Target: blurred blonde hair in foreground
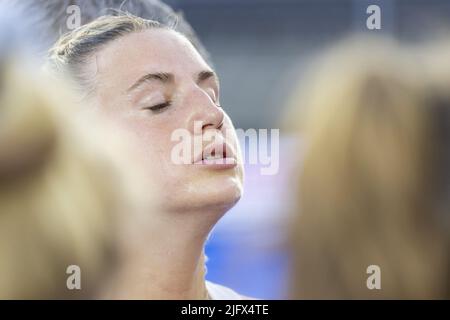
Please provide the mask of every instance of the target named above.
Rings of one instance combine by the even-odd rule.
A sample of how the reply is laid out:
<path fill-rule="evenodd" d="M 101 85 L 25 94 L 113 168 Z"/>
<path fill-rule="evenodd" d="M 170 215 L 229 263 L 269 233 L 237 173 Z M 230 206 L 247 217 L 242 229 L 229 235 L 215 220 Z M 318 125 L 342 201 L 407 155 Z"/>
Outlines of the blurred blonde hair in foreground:
<path fill-rule="evenodd" d="M 390 40 L 353 38 L 335 46 L 316 66 L 315 73 L 292 100 L 290 117 L 303 121 L 298 134 L 305 139 L 306 151 L 297 176 L 298 194 L 297 212 L 293 225 L 294 279 L 293 298 L 369 298 L 450 298 L 450 241 L 449 165 L 450 157 L 450 79 L 449 47 L 403 47 Z M 379 266 L 381 273 L 381 289 L 369 290 L 366 283 L 370 275 L 366 271 L 369 265 Z"/>
<path fill-rule="evenodd" d="M 9 58 L 0 61 L 0 263 L 0 299 L 30 299 L 53 298 L 60 299 L 93 297 L 99 285 L 106 277 L 114 263 L 115 222 L 118 211 L 126 211 L 131 194 L 124 179 L 111 159 L 121 154 L 121 149 L 107 151 L 101 146 L 112 143 L 93 128 L 86 123 L 71 121 L 70 117 L 75 117 L 76 105 L 71 108 L 71 99 L 62 86 L 46 81 L 42 75 L 28 68 L 19 67 L 19 62 Z M 73 263 L 81 268 L 81 290 L 67 290 L 66 281 L 70 274 L 66 274 L 67 267 Z M 99 123 L 95 123 L 94 127 L 101 127 Z"/>

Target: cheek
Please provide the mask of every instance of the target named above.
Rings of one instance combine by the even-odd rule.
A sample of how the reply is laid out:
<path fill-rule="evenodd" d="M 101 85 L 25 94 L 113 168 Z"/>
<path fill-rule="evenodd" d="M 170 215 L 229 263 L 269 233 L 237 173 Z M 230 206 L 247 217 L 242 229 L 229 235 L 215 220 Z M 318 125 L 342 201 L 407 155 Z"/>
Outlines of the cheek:
<path fill-rule="evenodd" d="M 153 125 L 148 121 L 136 119 L 127 122 L 125 129 L 133 133 L 136 144 L 137 142 L 137 147 L 141 150 L 144 155 L 149 158 L 148 160 L 156 161 L 160 162 L 167 159 L 167 154 L 170 154 L 170 135 L 167 131 L 167 128 L 157 126 Z"/>
<path fill-rule="evenodd" d="M 156 169 L 160 174 L 164 175 L 168 178 L 176 173 L 183 166 L 177 165 L 171 160 L 172 150 L 180 142 L 176 140 L 172 141 L 172 133 L 179 127 L 175 127 L 174 121 L 169 121 L 165 118 L 157 119 L 159 121 L 151 121 L 154 119 L 145 119 L 135 117 L 137 118 L 131 118 L 124 122 L 122 125 L 125 131 L 132 133 L 135 146 L 133 147 L 140 151 L 139 152 L 141 158 L 143 158 L 146 163 Z"/>

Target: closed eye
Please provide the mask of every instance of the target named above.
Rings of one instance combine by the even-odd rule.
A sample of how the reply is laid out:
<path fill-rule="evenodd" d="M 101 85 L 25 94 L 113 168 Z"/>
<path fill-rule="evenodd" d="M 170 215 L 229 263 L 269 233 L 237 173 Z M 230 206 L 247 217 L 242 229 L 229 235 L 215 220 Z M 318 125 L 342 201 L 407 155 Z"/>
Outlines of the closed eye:
<path fill-rule="evenodd" d="M 150 110 L 154 113 L 159 113 L 163 111 L 170 106 L 171 106 L 171 102 L 169 101 L 167 102 L 166 102 L 149 107 L 143 108 L 146 109 Z"/>

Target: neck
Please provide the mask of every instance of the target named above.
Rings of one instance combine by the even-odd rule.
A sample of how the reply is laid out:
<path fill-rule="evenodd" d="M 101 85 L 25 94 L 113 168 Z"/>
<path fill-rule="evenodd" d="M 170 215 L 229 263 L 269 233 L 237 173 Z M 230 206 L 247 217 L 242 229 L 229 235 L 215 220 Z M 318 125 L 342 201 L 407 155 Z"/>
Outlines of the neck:
<path fill-rule="evenodd" d="M 179 212 L 177 213 L 161 214 L 157 217 L 151 215 L 148 223 L 142 220 L 127 228 L 129 230 L 122 234 L 118 260 L 119 262 L 109 284 L 105 288 L 103 297 L 110 299 L 159 299 L 163 300 L 182 299 L 207 299 L 207 293 L 205 285 L 205 272 L 204 245 L 209 233 L 216 222 L 220 214 L 208 212 Z"/>

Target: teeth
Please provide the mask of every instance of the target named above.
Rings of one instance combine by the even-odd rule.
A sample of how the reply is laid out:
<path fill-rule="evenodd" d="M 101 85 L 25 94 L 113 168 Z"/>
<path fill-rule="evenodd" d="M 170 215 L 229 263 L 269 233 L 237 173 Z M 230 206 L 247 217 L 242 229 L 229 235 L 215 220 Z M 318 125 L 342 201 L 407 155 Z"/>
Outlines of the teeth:
<path fill-rule="evenodd" d="M 208 160 L 212 160 L 221 159 L 223 158 L 222 155 L 209 155 L 204 159 Z"/>

